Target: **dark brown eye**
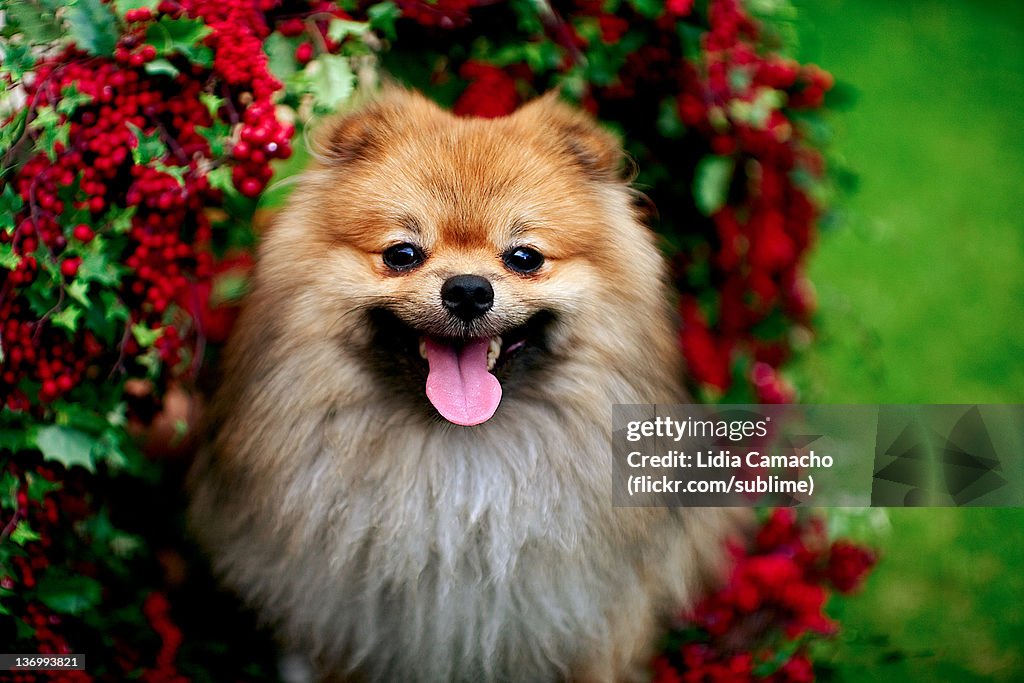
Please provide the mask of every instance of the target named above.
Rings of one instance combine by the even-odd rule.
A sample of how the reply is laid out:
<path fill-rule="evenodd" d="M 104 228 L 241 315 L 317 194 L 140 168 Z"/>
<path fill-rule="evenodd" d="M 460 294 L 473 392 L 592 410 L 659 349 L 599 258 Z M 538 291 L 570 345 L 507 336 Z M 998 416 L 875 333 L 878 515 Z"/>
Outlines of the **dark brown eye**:
<path fill-rule="evenodd" d="M 383 262 L 390 268 L 397 271 L 407 270 L 415 267 L 419 265 L 425 260 L 425 256 L 423 252 L 418 246 L 408 243 L 401 243 L 386 249 L 383 253 Z"/>
<path fill-rule="evenodd" d="M 507 267 L 516 272 L 524 274 L 531 273 L 539 269 L 544 262 L 544 257 L 540 252 L 528 247 L 515 247 L 506 252 L 503 256 L 503 260 Z"/>

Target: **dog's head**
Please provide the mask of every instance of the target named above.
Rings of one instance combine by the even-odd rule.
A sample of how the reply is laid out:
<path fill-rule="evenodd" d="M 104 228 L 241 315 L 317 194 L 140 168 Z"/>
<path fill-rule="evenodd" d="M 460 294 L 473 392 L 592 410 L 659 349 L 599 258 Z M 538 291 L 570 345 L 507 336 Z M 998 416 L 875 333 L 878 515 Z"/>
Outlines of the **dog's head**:
<path fill-rule="evenodd" d="M 507 117 L 491 120 L 457 118 L 418 95 L 394 88 L 362 108 L 323 125 L 314 143 L 317 163 L 303 178 L 289 209 L 264 245 L 260 275 L 264 288 L 285 281 L 295 284 L 281 305 L 300 308 L 297 319 L 335 339 L 349 357 L 372 368 L 388 391 L 408 393 L 423 404 L 423 391 L 437 412 L 453 423 L 470 426 L 490 419 L 505 394 L 524 383 L 535 385 L 567 356 L 595 365 L 616 363 L 616 352 L 651 333 L 650 315 L 660 315 L 663 296 L 660 259 L 651 237 L 637 221 L 632 196 L 621 176 L 622 153 L 615 139 L 583 114 L 547 95 Z"/>

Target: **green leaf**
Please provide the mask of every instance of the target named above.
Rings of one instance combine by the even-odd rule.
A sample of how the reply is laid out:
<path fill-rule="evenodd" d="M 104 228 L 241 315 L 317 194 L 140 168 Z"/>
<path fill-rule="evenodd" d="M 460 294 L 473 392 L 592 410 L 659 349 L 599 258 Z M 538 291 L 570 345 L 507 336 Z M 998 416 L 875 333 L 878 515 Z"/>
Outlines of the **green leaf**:
<path fill-rule="evenodd" d="M 168 155 L 168 149 L 162 140 L 158 131 L 148 134 L 138 127 L 131 123 L 127 124 L 134 134 L 138 144 L 132 150 L 133 161 L 138 165 L 146 165 L 153 161 L 160 161 Z"/>
<path fill-rule="evenodd" d="M 247 292 L 249 283 L 249 279 L 245 274 L 228 272 L 215 279 L 212 288 L 209 299 L 212 306 L 222 305 L 226 303 L 237 302 L 241 300 Z"/>
<path fill-rule="evenodd" d="M 50 481 L 39 475 L 29 471 L 24 474 L 27 482 L 27 493 L 30 500 L 35 501 L 41 501 L 45 495 L 51 492 L 62 488 L 62 483 Z"/>
<path fill-rule="evenodd" d="M 328 37 L 339 42 L 350 36 L 361 36 L 367 33 L 371 25 L 367 23 L 338 19 L 331 20 L 328 26 Z"/>
<path fill-rule="evenodd" d="M 216 118 L 218 112 L 223 105 L 225 100 L 223 98 L 212 93 L 202 92 L 199 96 L 200 101 L 202 102 L 209 112 L 212 117 Z M 272 37 L 277 34 L 272 34 Z"/>
<path fill-rule="evenodd" d="M 13 244 L 9 243 L 0 244 L 0 267 L 9 270 L 15 270 L 18 266 L 22 258 L 18 254 L 14 252 Z"/>
<path fill-rule="evenodd" d="M 55 612 L 66 614 L 77 614 L 85 610 L 95 607 L 100 601 L 102 594 L 102 585 L 93 578 L 81 575 L 68 575 L 56 570 L 51 569 L 39 580 L 36 591 L 38 599 Z"/>
<path fill-rule="evenodd" d="M 121 276 L 126 268 L 116 261 L 116 256 L 104 247 L 108 242 L 98 235 L 89 244 L 89 251 L 83 255 L 81 264 L 78 273 L 78 279 L 88 282 L 98 282 L 107 286 L 116 286 L 120 284 Z"/>
<path fill-rule="evenodd" d="M 629 4 L 633 6 L 640 15 L 650 19 L 657 19 L 665 10 L 665 5 L 663 0 L 630 0 Z"/>
<path fill-rule="evenodd" d="M 396 36 L 395 25 L 396 20 L 401 17 L 402 11 L 394 2 L 389 0 L 386 2 L 378 3 L 368 8 L 367 13 L 369 20 L 370 26 L 384 34 L 389 40 L 395 40 Z"/>
<path fill-rule="evenodd" d="M 10 150 L 18 144 L 24 136 L 26 123 L 28 119 L 29 107 L 23 107 L 13 115 L 10 120 L 4 123 L 0 128 L 0 157 L 7 156 Z M 5 168 L 0 166 L 0 180 L 13 168 L 13 165 Z"/>
<path fill-rule="evenodd" d="M 117 22 L 110 5 L 98 0 L 78 0 L 68 9 L 68 29 L 71 38 L 80 48 L 91 54 L 99 56 L 108 56 L 113 54 L 118 38 Z"/>
<path fill-rule="evenodd" d="M 268 65 L 271 72 L 279 79 L 283 81 L 288 79 L 296 72 L 297 68 L 295 57 L 295 51 L 299 41 L 276 32 L 271 34 L 264 40 L 263 48 L 268 58 Z"/>
<path fill-rule="evenodd" d="M 160 0 L 117 0 L 117 8 L 122 16 L 129 11 L 137 9 L 149 9 L 155 16 Z"/>
<path fill-rule="evenodd" d="M 141 355 L 135 357 L 135 361 L 142 367 L 146 369 L 146 377 L 150 379 L 156 379 L 160 374 L 162 366 L 162 361 L 159 351 L 155 348 L 151 348 Z"/>
<path fill-rule="evenodd" d="M 107 216 L 107 222 L 110 231 L 116 234 L 123 234 L 128 232 L 132 226 L 132 219 L 136 210 L 136 206 L 132 206 L 110 212 Z"/>
<path fill-rule="evenodd" d="M 231 169 L 225 164 L 214 169 L 207 174 L 207 179 L 211 187 L 221 190 L 223 192 L 236 192 L 233 183 Z"/>
<path fill-rule="evenodd" d="M 13 215 L 21 211 L 24 206 L 24 202 L 19 194 L 14 191 L 11 185 L 7 184 L 0 193 L 0 215 L 6 215 L 13 218 Z M 13 227 L 13 220 L 11 224 Z"/>
<path fill-rule="evenodd" d="M 76 278 L 66 289 L 67 292 L 72 298 L 86 307 L 90 306 L 90 302 L 88 298 L 88 294 L 89 286 L 88 282 Z"/>
<path fill-rule="evenodd" d="M 98 297 L 99 301 L 91 304 L 86 310 L 86 327 L 95 333 L 99 339 L 107 345 L 112 345 L 123 333 L 124 326 L 117 324 L 126 322 L 130 316 L 126 305 L 118 298 L 116 292 L 108 290 L 101 290 Z"/>
<path fill-rule="evenodd" d="M 90 471 L 94 471 L 91 455 L 93 440 L 91 436 L 76 429 L 59 425 L 49 425 L 39 429 L 36 435 L 35 441 L 45 460 L 51 460 L 59 462 L 67 469 L 79 465 Z"/>
<path fill-rule="evenodd" d="M 10 509 L 17 507 L 17 493 L 20 487 L 20 482 L 19 478 L 9 471 L 4 471 L 0 478 L 0 507 Z"/>
<path fill-rule="evenodd" d="M 145 41 L 155 47 L 158 55 L 163 56 L 178 54 L 185 56 L 192 62 L 209 67 L 212 63 L 212 53 L 209 48 L 201 44 L 202 40 L 213 31 L 204 22 L 198 19 L 172 18 L 164 16 L 157 22 L 150 25 L 145 36 Z"/>
<path fill-rule="evenodd" d="M 21 33 L 29 44 L 37 44 L 54 42 L 61 37 L 60 23 L 56 16 L 56 8 L 49 3 L 36 0 L 14 0 L 3 2 L 0 7 L 5 13 L 4 35 L 14 35 Z"/>
<path fill-rule="evenodd" d="M 704 157 L 698 162 L 695 173 L 693 188 L 694 197 L 697 207 L 704 215 L 709 216 L 713 214 L 724 206 L 726 202 L 735 164 L 735 159 L 713 155 L 709 155 Z"/>
<path fill-rule="evenodd" d="M 310 90 L 316 101 L 317 107 L 325 111 L 332 111 L 348 99 L 354 88 L 354 76 L 347 58 L 342 56 L 329 54 L 320 56 L 306 68 Z"/>
<path fill-rule="evenodd" d="M 16 43 L 7 40 L 3 45 L 3 59 L 0 63 L 0 73 L 9 73 L 12 77 L 12 82 L 20 82 L 25 75 L 33 70 L 37 61 L 31 45 L 27 40 Z"/>
<path fill-rule="evenodd" d="M 164 334 L 162 329 L 153 330 L 141 323 L 137 323 L 131 326 L 131 331 L 133 336 L 141 348 L 149 348 Z"/>
<path fill-rule="evenodd" d="M 174 178 L 179 187 L 184 187 L 185 183 L 184 179 L 189 170 L 188 168 L 175 165 L 170 165 L 160 162 L 153 163 L 153 168 Z"/>
<path fill-rule="evenodd" d="M 63 88 L 61 92 L 61 97 L 56 106 L 57 112 L 70 117 L 79 107 L 93 102 L 93 97 L 78 90 L 74 83 Z"/>
<path fill-rule="evenodd" d="M 180 72 L 171 62 L 164 58 L 158 58 L 146 64 L 144 68 L 147 74 L 154 75 L 166 75 L 172 78 L 179 76 Z"/>
<path fill-rule="evenodd" d="M 680 139 L 685 133 L 685 125 L 680 121 L 676 102 L 674 98 L 668 97 L 661 102 L 659 109 L 659 113 L 657 121 L 657 126 L 659 134 L 666 138 L 673 139 Z"/>
<path fill-rule="evenodd" d="M 10 535 L 11 540 L 18 545 L 23 545 L 28 542 L 41 540 L 41 536 L 30 528 L 29 523 L 25 520 L 20 520 Z"/>
<path fill-rule="evenodd" d="M 78 329 L 79 319 L 82 314 L 82 309 L 74 305 L 69 305 L 51 317 L 51 323 L 68 331 L 74 334 Z"/>
<path fill-rule="evenodd" d="M 33 429 L 17 426 L 13 429 L 7 428 L 0 428 L 0 451 L 4 452 L 15 453 L 25 449 L 34 447 L 35 442 Z"/>

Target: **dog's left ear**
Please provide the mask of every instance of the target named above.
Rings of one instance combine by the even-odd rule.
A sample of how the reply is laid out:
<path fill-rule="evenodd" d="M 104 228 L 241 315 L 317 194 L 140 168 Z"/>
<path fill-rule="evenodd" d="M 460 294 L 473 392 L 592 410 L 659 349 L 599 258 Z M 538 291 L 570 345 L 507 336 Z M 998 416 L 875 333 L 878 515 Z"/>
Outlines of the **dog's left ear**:
<path fill-rule="evenodd" d="M 310 141 L 310 151 L 321 164 L 328 167 L 337 166 L 356 161 L 378 158 L 382 150 L 388 146 L 390 140 L 403 134 L 409 127 L 412 121 L 422 121 L 439 114 L 441 110 L 435 104 L 416 92 L 394 85 L 387 85 L 364 101 L 351 104 L 348 110 L 327 119 L 319 125 Z"/>
<path fill-rule="evenodd" d="M 555 133 L 560 141 L 562 147 L 586 173 L 596 180 L 621 181 L 624 156 L 620 142 L 613 134 L 602 127 L 589 115 L 561 101 L 557 91 L 552 91 L 526 104 L 516 114 L 532 126 Z"/>

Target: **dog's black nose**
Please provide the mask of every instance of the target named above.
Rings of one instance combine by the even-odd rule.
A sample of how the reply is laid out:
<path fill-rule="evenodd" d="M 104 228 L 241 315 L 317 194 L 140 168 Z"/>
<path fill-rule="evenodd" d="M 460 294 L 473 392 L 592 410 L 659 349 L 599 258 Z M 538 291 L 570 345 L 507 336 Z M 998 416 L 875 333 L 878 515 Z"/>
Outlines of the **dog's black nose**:
<path fill-rule="evenodd" d="M 467 322 L 483 315 L 492 308 L 494 297 L 493 289 L 489 281 L 482 277 L 474 275 L 457 275 L 446 280 L 441 289 L 441 298 L 446 308 L 454 315 Z"/>

